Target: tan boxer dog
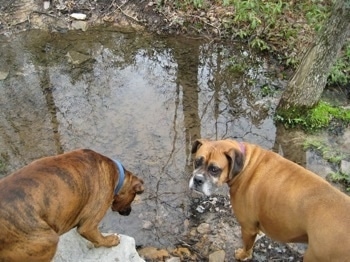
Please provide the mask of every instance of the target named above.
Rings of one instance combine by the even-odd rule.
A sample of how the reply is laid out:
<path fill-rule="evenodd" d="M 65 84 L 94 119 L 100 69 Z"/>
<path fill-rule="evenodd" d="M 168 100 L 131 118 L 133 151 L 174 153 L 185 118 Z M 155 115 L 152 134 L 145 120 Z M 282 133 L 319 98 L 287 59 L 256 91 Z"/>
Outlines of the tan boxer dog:
<path fill-rule="evenodd" d="M 88 149 L 82 149 L 55 156 L 43 158 L 35 161 L 12 174 L 0 180 L 0 262 L 18 261 L 25 262 L 51 261 L 55 254 L 60 235 L 75 227 L 82 236 L 92 242 L 95 247 L 103 246 L 108 247 L 119 245 L 119 237 L 115 235 L 103 236 L 98 229 L 98 225 L 104 216 L 109 207 L 123 215 L 128 215 L 131 210 L 131 204 L 137 194 L 142 193 L 144 189 L 143 181 L 124 168 L 120 163 Z"/>
<path fill-rule="evenodd" d="M 304 255 L 304 261 L 313 261 L 317 262 L 324 261 L 350 261 L 350 197 L 343 193 L 315 174 L 271 151 L 265 150 L 256 145 L 229 140 L 210 141 L 206 140 L 198 140 L 193 143 L 192 151 L 195 155 L 194 164 L 194 171 L 189 183 L 190 189 L 209 195 L 220 185 L 227 183 L 230 189 L 230 198 L 234 213 L 241 226 L 243 248 L 235 250 L 235 258 L 239 260 L 248 260 L 252 258 L 253 246 L 257 234 L 261 230 L 273 239 L 283 242 L 301 242 L 308 243 L 308 247 Z"/>

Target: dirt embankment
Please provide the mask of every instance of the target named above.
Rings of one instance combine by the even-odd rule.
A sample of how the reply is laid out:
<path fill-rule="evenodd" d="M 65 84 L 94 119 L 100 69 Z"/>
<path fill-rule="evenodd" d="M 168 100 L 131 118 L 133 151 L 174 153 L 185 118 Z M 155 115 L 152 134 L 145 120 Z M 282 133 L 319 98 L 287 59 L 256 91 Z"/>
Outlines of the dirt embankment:
<path fill-rule="evenodd" d="M 167 34 L 180 33 L 189 33 L 187 29 L 182 24 L 184 14 L 173 11 L 167 8 L 162 8 L 162 11 L 159 10 L 156 1 L 141 1 L 137 0 L 123 1 L 112 0 L 108 1 L 96 0 L 98 1 L 86 0 L 54 0 L 50 1 L 36 0 L 0 0 L 0 34 L 30 29 L 42 29 L 52 31 L 63 31 L 73 29 L 79 29 L 86 30 L 89 26 L 104 25 L 114 26 L 119 29 L 123 28 L 139 30 L 146 30 L 154 32 Z M 75 18 L 73 14 L 81 14 L 86 15 L 86 18 L 80 19 Z M 206 32 L 213 35 L 216 33 L 210 27 Z M 195 34 L 194 29 L 191 33 Z"/>

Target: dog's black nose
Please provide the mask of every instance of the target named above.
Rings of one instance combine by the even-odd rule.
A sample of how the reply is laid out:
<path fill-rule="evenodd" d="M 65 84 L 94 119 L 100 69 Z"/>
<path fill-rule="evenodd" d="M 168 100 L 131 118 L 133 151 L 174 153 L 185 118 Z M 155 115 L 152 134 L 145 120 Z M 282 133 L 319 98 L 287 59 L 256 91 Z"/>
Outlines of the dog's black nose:
<path fill-rule="evenodd" d="M 132 207 L 129 207 L 123 210 L 118 212 L 120 215 L 127 216 L 130 214 L 132 209 L 130 208 Z"/>
<path fill-rule="evenodd" d="M 200 176 L 195 176 L 193 181 L 194 181 L 195 186 L 201 186 L 204 182 L 204 177 Z"/>

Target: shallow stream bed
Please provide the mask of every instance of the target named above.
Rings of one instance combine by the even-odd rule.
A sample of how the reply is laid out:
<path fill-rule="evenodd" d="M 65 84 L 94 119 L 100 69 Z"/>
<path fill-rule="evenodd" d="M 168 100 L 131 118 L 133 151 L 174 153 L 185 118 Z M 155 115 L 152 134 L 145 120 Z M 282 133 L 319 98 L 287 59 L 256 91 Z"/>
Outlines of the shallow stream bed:
<path fill-rule="evenodd" d="M 310 165 L 307 160 L 316 158 L 314 154 L 307 156 L 302 147 L 303 135 L 301 131 L 288 131 L 274 124 L 272 114 L 280 92 L 286 83 L 278 78 L 283 71 L 267 57 L 259 56 L 239 44 L 212 43 L 180 37 L 163 37 L 126 32 L 116 32 L 107 28 L 95 28 L 86 32 L 70 31 L 63 33 L 52 33 L 35 30 L 23 32 L 6 37 L 0 35 L 0 140 L 1 174 L 5 175 L 40 157 L 62 153 L 77 148 L 89 148 L 118 159 L 130 170 L 145 180 L 146 192 L 136 200 L 130 217 L 125 217 L 109 212 L 100 225 L 103 232 L 116 232 L 133 236 L 138 246 L 151 246 L 159 248 L 173 248 L 180 245 L 192 247 L 198 261 L 205 261 L 208 254 L 216 250 L 226 250 L 227 261 L 232 261 L 233 250 L 240 245 L 239 227 L 231 213 L 225 188 L 218 195 L 208 199 L 192 193 L 187 187 L 191 171 L 191 144 L 197 138 L 221 139 L 228 138 L 251 142 L 284 154 L 288 158 L 302 165 Z M 298 254 L 267 240 L 269 243 L 262 244 L 256 262 L 276 258 L 272 261 L 298 261 Z M 190 233 L 205 222 L 212 228 L 201 233 Z"/>

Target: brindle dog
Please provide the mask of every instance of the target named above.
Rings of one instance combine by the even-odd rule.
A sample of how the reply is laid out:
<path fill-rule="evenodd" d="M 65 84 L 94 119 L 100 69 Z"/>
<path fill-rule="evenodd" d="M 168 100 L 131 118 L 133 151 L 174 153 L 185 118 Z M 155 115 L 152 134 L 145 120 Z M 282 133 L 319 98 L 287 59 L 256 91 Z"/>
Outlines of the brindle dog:
<path fill-rule="evenodd" d="M 60 235 L 75 227 L 82 236 L 92 242 L 95 247 L 103 246 L 110 247 L 118 245 L 120 240 L 116 234 L 103 236 L 98 229 L 98 225 L 111 205 L 112 211 L 117 211 L 122 215 L 128 215 L 131 210 L 131 204 L 137 194 L 142 193 L 144 189 L 143 180 L 137 177 L 127 170 L 118 162 L 91 150 L 82 149 L 55 156 L 43 158 L 35 161 L 10 175 L 0 180 L 0 262 L 7 262 L 13 261 L 30 262 L 51 261 L 55 254 Z"/>

